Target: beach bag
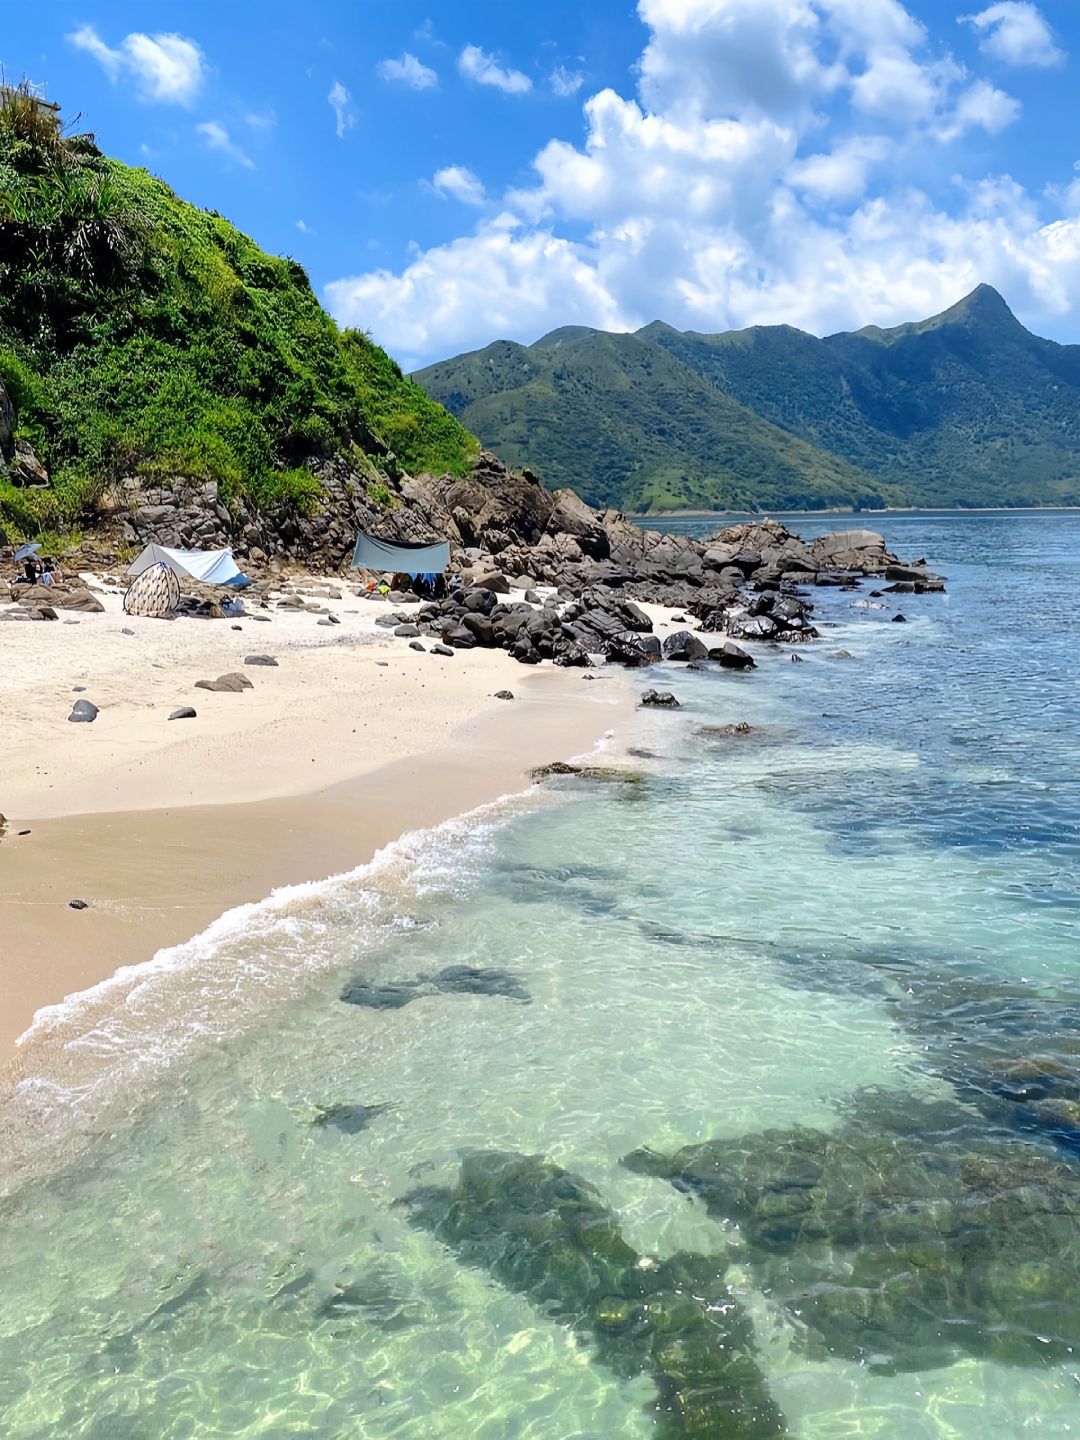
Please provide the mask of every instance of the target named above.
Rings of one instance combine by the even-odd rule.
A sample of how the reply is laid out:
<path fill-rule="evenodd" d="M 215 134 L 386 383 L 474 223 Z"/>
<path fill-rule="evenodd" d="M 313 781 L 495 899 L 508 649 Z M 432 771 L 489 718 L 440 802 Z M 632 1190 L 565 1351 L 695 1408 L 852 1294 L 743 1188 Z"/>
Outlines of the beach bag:
<path fill-rule="evenodd" d="M 148 567 L 136 577 L 126 591 L 123 603 L 123 610 L 127 615 L 158 618 L 166 618 L 175 612 L 180 602 L 180 589 L 178 577 L 166 564 L 158 562 Z"/>

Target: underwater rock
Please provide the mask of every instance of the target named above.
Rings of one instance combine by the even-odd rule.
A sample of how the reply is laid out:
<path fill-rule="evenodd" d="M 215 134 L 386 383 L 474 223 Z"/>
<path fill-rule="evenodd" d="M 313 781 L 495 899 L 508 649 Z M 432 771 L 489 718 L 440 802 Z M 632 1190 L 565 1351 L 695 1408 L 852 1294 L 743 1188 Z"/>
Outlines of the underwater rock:
<path fill-rule="evenodd" d="M 418 997 L 420 990 L 417 982 L 404 982 L 382 985 L 374 985 L 362 979 L 349 981 L 342 989 L 339 999 L 348 1004 L 380 1010 L 402 1008 Z"/>
<path fill-rule="evenodd" d="M 530 773 L 532 780 L 538 782 L 557 777 L 571 777 L 588 781 L 605 782 L 638 786 L 642 784 L 645 778 L 641 771 L 611 766 L 578 765 L 559 761 L 535 768 Z"/>
<path fill-rule="evenodd" d="M 493 995 L 516 1000 L 526 1004 L 531 1003 L 532 996 L 516 975 L 509 971 L 497 968 L 478 968 L 460 965 L 446 967 L 429 980 L 425 977 L 420 978 L 439 992 L 478 995 Z"/>
<path fill-rule="evenodd" d="M 788 1311 L 815 1357 L 840 1356 L 884 1374 L 946 1366 L 963 1356 L 1021 1365 L 1045 1364 L 1072 1356 L 1080 1343 L 1080 1173 L 1015 1137 L 988 1135 L 979 1116 L 952 1102 L 919 1102 L 909 1095 L 868 1092 L 857 1097 L 835 1132 L 795 1128 L 688 1146 L 669 1157 L 641 1149 L 623 1160 L 630 1170 L 660 1177 L 703 1201 L 709 1214 L 739 1227 L 756 1281 Z"/>
<path fill-rule="evenodd" d="M 359 978 L 348 982 L 341 991 L 340 998 L 345 1003 L 372 1009 L 399 1009 L 421 997 L 442 994 L 464 994 L 500 996 L 529 1004 L 532 997 L 516 975 L 501 968 L 479 968 L 460 965 L 447 967 L 433 976 L 422 975 L 413 980 L 376 985 Z"/>
<path fill-rule="evenodd" d="M 371 1121 L 392 1107 L 389 1103 L 370 1105 L 355 1103 L 340 1103 L 328 1107 L 318 1106 L 318 1112 L 312 1123 L 316 1128 L 331 1128 L 350 1135 L 359 1133 L 367 1128 Z"/>
<path fill-rule="evenodd" d="M 338 1283 L 334 1292 L 317 1307 L 315 1314 L 316 1320 L 353 1320 L 360 1318 L 386 1332 L 393 1332 L 408 1328 L 420 1322 L 422 1318 L 396 1291 L 393 1283 L 382 1270 L 376 1268 L 353 1281 Z"/>
<path fill-rule="evenodd" d="M 754 1356 L 752 1326 L 724 1283 L 724 1259 L 683 1253 L 662 1261 L 637 1254 L 621 1236 L 616 1218 L 590 1184 L 540 1156 L 478 1151 L 465 1157 L 454 1188 L 421 1187 L 404 1197 L 411 1223 L 446 1243 L 466 1265 L 484 1269 L 506 1288 L 525 1296 L 594 1345 L 599 1360 L 624 1378 L 650 1373 L 659 1392 L 655 1410 L 658 1434 L 700 1440 L 774 1440 L 788 1432 Z"/>

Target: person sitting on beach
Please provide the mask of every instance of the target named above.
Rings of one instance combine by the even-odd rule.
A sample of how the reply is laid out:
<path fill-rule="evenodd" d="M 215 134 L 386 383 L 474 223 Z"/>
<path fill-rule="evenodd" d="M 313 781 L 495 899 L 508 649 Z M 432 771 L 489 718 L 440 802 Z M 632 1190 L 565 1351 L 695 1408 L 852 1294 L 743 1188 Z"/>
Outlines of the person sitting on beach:
<path fill-rule="evenodd" d="M 52 587 L 55 574 L 51 559 L 44 559 L 42 563 L 39 579 L 41 585 Z"/>
<path fill-rule="evenodd" d="M 26 582 L 32 585 L 38 583 L 42 568 L 35 554 L 31 554 L 24 559 L 24 578 Z"/>

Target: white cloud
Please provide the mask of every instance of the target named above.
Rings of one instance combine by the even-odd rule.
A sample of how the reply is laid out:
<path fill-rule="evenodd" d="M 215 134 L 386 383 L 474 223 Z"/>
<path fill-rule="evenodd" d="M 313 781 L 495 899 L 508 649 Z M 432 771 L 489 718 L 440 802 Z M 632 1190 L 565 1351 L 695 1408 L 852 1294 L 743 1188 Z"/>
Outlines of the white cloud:
<path fill-rule="evenodd" d="M 234 142 L 225 127 L 219 121 L 213 120 L 198 124 L 195 129 L 203 138 L 209 148 L 223 155 L 233 162 L 247 169 L 255 169 L 254 162 L 239 145 Z"/>
<path fill-rule="evenodd" d="M 980 49 L 985 53 L 1007 64 L 1047 68 L 1061 65 L 1067 57 L 1056 43 L 1052 30 L 1038 8 L 1027 0 L 1000 0 L 977 14 L 960 17 L 961 23 L 969 23 L 981 34 Z"/>
<path fill-rule="evenodd" d="M 959 96 L 950 117 L 940 126 L 937 133 L 945 142 L 955 139 L 970 129 L 981 128 L 991 135 L 995 135 L 1019 119 L 1022 107 L 1017 100 L 984 80 L 977 80 Z"/>
<path fill-rule="evenodd" d="M 570 71 L 566 66 L 560 64 L 555 67 L 550 76 L 549 84 L 555 95 L 561 98 L 570 98 L 578 93 L 585 81 L 585 74 L 579 70 Z"/>
<path fill-rule="evenodd" d="M 430 250 L 413 261 L 399 276 L 387 270 L 331 283 L 325 293 L 339 322 L 367 327 L 393 344 L 396 352 L 411 369 L 413 362 L 452 349 L 483 345 L 500 334 L 537 335 L 555 314 L 561 323 L 582 323 L 612 329 L 625 329 L 629 321 L 605 288 L 588 256 L 576 245 L 541 230 L 519 236 L 497 220 L 470 237 Z"/>
<path fill-rule="evenodd" d="M 444 196 L 450 196 L 466 204 L 478 206 L 484 203 L 486 197 L 484 185 L 475 174 L 464 166 L 452 165 L 440 169 L 435 173 L 432 183 L 435 189 Z"/>
<path fill-rule="evenodd" d="M 336 134 L 339 139 L 344 138 L 346 131 L 356 125 L 355 116 L 352 111 L 350 93 L 339 81 L 335 80 L 327 97 L 328 101 L 335 114 L 336 120 Z"/>
<path fill-rule="evenodd" d="M 174 33 L 160 33 L 152 36 L 139 32 L 129 33 L 115 49 L 106 44 L 92 26 L 85 25 L 67 36 L 69 43 L 93 57 L 102 67 L 112 82 L 124 77 L 132 79 L 141 98 L 152 102 L 168 102 L 190 105 L 203 85 L 206 73 L 205 57 L 196 42 Z"/>
<path fill-rule="evenodd" d="M 787 172 L 787 181 L 812 199 L 825 203 L 857 199 L 865 193 L 870 173 L 893 153 L 894 144 L 882 136 L 855 136 L 840 142 L 831 151 L 813 154 L 795 162 Z"/>
<path fill-rule="evenodd" d="M 532 181 L 487 202 L 502 212 L 445 244 L 413 252 L 402 267 L 357 274 L 328 286 L 327 297 L 339 319 L 371 327 L 381 341 L 416 364 L 503 336 L 527 341 L 564 322 L 627 329 L 659 316 L 678 326 L 709 331 L 755 323 L 793 323 L 816 333 L 925 316 L 951 303 L 980 281 L 996 284 L 1028 318 L 1071 313 L 1080 331 L 1080 183 L 1074 178 L 1035 199 L 1009 176 L 966 176 L 952 183 L 947 146 L 975 130 L 993 136 L 1020 118 L 1019 101 L 955 61 L 898 0 L 638 0 L 650 32 L 637 71 L 636 96 L 605 89 L 586 100 L 580 140 L 551 140 L 534 155 Z M 446 194 L 482 196 L 468 173 L 449 166 L 433 182 Z"/>
<path fill-rule="evenodd" d="M 254 130 L 268 132 L 274 129 L 277 124 L 276 112 L 271 109 L 265 112 L 247 112 L 244 117 L 246 124 Z"/>
<path fill-rule="evenodd" d="M 399 59 L 383 59 L 376 67 L 376 72 L 384 81 L 402 83 L 413 89 L 420 90 L 435 87 L 438 83 L 438 76 L 435 70 L 424 64 L 413 54 L 405 52 Z"/>
<path fill-rule="evenodd" d="M 523 94 L 532 89 L 532 81 L 523 72 L 501 66 L 493 55 L 487 53 L 477 46 L 469 43 L 462 50 L 458 58 L 458 69 L 464 77 L 482 85 L 496 88 L 508 94 Z"/>
<path fill-rule="evenodd" d="M 302 219 L 298 219 L 296 222 L 296 228 L 304 234 L 315 234 L 315 231 Z"/>

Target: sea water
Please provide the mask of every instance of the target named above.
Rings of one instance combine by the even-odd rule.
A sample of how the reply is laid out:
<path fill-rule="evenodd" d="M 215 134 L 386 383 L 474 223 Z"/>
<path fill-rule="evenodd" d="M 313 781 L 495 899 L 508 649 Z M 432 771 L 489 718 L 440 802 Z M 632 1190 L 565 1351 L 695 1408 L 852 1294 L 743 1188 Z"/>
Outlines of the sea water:
<path fill-rule="evenodd" d="M 683 708 L 637 716 L 638 783 L 573 783 L 415 838 L 363 871 L 241 913 L 196 944 L 169 953 L 110 1004 L 107 992 L 69 1007 L 67 1069 L 25 1084 L 16 1111 L 19 1165 L 0 1204 L 0 1433 L 8 1440 L 179 1440 L 183 1437 L 476 1437 L 480 1440 L 597 1440 L 665 1434 L 651 1374 L 615 1374 L 575 1329 L 412 1224 L 401 1199 L 419 1186 L 454 1186 L 464 1153 L 493 1150 L 543 1155 L 591 1184 L 637 1252 L 714 1254 L 753 1329 L 754 1357 L 793 1436 L 971 1440 L 1080 1433 L 1080 1359 L 1056 1341 L 1080 1330 L 1080 1289 L 1045 1337 L 1014 1295 L 976 1294 L 975 1344 L 952 1345 L 950 1303 L 918 1322 L 929 1340 L 915 1369 L 807 1322 L 735 1223 L 689 1190 L 621 1163 L 642 1146 L 665 1156 L 698 1142 L 770 1135 L 779 1155 L 797 1134 L 840 1134 L 851 1115 L 919 1144 L 944 1171 L 965 1146 L 1033 1155 L 1049 1174 L 1080 1175 L 1074 1131 L 1002 1096 L 986 1078 L 1022 1058 L 1068 1054 L 1080 991 L 1080 660 L 1080 515 L 910 515 L 875 518 L 898 553 L 924 557 L 949 578 L 946 596 L 888 596 L 866 609 L 867 592 L 814 591 L 823 638 L 797 651 L 762 649 L 753 674 L 661 672 Z M 831 1233 L 813 1256 L 839 1277 L 861 1258 Z M 509 973 L 472 993 L 442 974 L 449 966 Z M 317 1123 L 340 1105 L 372 1107 L 362 1126 Z M 808 537 L 836 521 L 792 521 Z M 895 1322 L 884 1343 L 904 1350 Z"/>

